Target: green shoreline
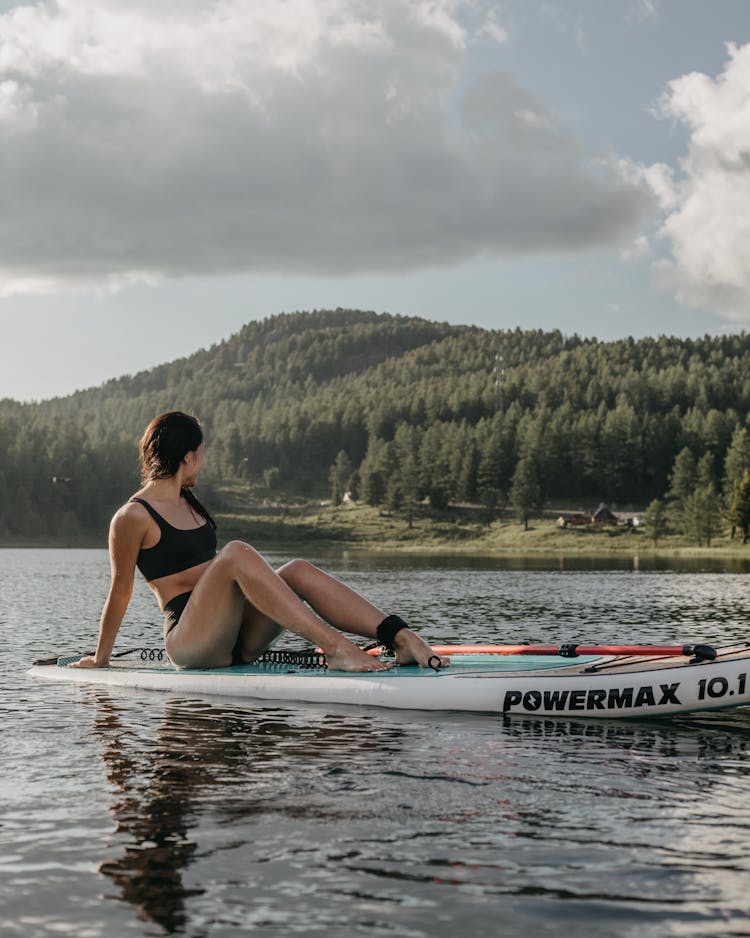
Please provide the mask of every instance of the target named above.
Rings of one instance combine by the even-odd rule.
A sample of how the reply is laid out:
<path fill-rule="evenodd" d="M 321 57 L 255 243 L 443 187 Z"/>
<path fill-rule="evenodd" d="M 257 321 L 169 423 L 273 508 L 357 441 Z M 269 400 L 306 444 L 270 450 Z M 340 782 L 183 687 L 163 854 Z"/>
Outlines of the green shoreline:
<path fill-rule="evenodd" d="M 740 539 L 731 540 L 729 529 L 712 540 L 711 546 L 698 546 L 682 535 L 670 534 L 660 539 L 656 547 L 645 531 L 631 528 L 590 526 L 577 529 L 557 528 L 555 511 L 529 521 L 529 530 L 508 514 L 495 512 L 491 520 L 486 509 L 474 506 L 455 507 L 441 513 L 432 513 L 425 509 L 415 513 L 411 529 L 403 513 L 388 513 L 366 505 L 348 504 L 334 508 L 330 504 L 308 503 L 303 505 L 267 504 L 217 514 L 221 543 L 233 539 L 247 540 L 263 550 L 309 547 L 374 552 L 446 555 L 450 554 L 507 557 L 557 557 L 567 555 L 585 558 L 609 557 L 696 558 L 706 557 L 750 560 L 750 543 L 743 545 Z M 83 534 L 74 538 L 0 538 L 0 548 L 106 548 L 106 531 L 97 536 Z"/>
<path fill-rule="evenodd" d="M 672 534 L 660 539 L 656 547 L 645 531 L 626 527 L 589 526 L 582 529 L 560 529 L 556 523 L 558 512 L 551 512 L 530 521 L 528 531 L 508 513 L 497 514 L 491 521 L 485 508 L 472 506 L 458 507 L 442 513 L 431 513 L 425 510 L 415 514 L 411 529 L 403 513 L 388 513 L 361 504 L 348 504 L 335 508 L 329 505 L 295 508 L 268 507 L 220 516 L 223 535 L 263 543 L 328 545 L 369 551 L 507 556 L 558 556 L 562 553 L 582 556 L 661 556 L 750 558 L 750 544 L 743 545 L 739 539 L 731 540 L 729 529 L 713 540 L 710 547 L 693 545 L 685 536 Z"/>

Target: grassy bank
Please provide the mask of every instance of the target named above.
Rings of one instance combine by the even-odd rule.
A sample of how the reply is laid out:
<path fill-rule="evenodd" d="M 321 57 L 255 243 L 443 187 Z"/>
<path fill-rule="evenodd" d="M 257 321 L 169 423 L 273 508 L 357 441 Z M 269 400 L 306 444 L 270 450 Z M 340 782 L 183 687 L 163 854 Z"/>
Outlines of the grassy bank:
<path fill-rule="evenodd" d="M 438 513 L 423 509 L 412 518 L 411 527 L 403 514 L 387 512 L 361 504 L 332 505 L 308 503 L 294 506 L 269 504 L 228 512 L 219 516 L 222 537 L 247 539 L 262 548 L 279 548 L 310 543 L 322 546 L 356 547 L 369 550 L 517 555 L 522 554 L 639 555 L 657 554 L 662 555 L 750 557 L 750 546 L 730 538 L 728 529 L 708 545 L 699 546 L 682 535 L 672 534 L 660 539 L 657 546 L 645 531 L 622 526 L 563 529 L 556 526 L 557 513 L 530 520 L 528 530 L 508 513 L 489 513 L 480 507 L 453 507 Z"/>
<path fill-rule="evenodd" d="M 310 500 L 274 500 L 236 491 L 216 493 L 224 507 L 216 513 L 221 543 L 236 538 L 249 541 L 262 550 L 313 547 L 359 549 L 370 551 L 518 556 L 556 556 L 560 555 L 599 556 L 722 557 L 750 559 L 750 544 L 743 545 L 740 539 L 731 540 L 728 528 L 708 545 L 699 546 L 682 534 L 668 534 L 655 545 L 645 529 L 599 526 L 562 529 L 556 525 L 557 511 L 530 520 L 528 530 L 508 512 L 491 512 L 479 506 L 452 506 L 440 513 L 421 506 L 413 516 L 411 526 L 405 514 L 389 512 L 361 504 L 332 505 Z M 106 529 L 69 538 L 0 537 L 0 547 L 29 547 L 106 548 Z"/>

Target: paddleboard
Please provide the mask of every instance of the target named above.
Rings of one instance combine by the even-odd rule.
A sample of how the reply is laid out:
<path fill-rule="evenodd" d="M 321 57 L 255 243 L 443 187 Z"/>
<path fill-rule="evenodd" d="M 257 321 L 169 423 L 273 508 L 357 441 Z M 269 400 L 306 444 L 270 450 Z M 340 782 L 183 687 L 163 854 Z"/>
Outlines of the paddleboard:
<path fill-rule="evenodd" d="M 38 663 L 27 672 L 32 678 L 115 688 L 119 687 L 193 695 L 222 696 L 324 705 L 340 704 L 418 710 L 485 712 L 509 716 L 610 718 L 653 717 L 742 706 L 750 703 L 750 643 L 718 648 L 714 660 L 690 658 L 684 655 L 581 655 L 573 658 L 559 655 L 501 655 L 489 653 L 450 654 L 451 666 L 438 670 L 398 667 L 385 671 L 355 674 L 288 663 L 265 663 L 207 670 L 175 668 L 168 660 L 118 660 L 105 669 L 76 669 L 66 666 L 72 658 L 60 658 L 54 663 Z"/>

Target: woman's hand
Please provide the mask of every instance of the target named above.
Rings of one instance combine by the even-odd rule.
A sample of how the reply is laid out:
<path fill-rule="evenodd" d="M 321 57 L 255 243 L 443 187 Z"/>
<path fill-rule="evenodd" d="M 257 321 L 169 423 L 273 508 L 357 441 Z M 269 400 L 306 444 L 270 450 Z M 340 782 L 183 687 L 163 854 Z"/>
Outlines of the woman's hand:
<path fill-rule="evenodd" d="M 94 655 L 83 656 L 78 662 L 71 662 L 67 667 L 78 668 L 106 668 L 109 666 L 109 662 L 104 662 L 98 661 Z"/>

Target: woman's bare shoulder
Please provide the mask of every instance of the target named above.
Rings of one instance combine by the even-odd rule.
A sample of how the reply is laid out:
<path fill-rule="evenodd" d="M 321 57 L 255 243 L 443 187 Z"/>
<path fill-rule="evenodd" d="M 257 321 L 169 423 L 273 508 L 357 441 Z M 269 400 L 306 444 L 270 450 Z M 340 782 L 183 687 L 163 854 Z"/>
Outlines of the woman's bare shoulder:
<path fill-rule="evenodd" d="M 118 509 L 112 517 L 110 526 L 111 530 L 116 531 L 121 534 L 136 533 L 141 533 L 149 526 L 150 517 L 147 511 L 143 506 L 136 502 L 129 500 Z"/>
<path fill-rule="evenodd" d="M 136 562 L 136 557 L 146 538 L 150 519 L 144 508 L 136 503 L 128 502 L 120 507 L 113 516 L 110 523 L 108 540 L 110 556 L 113 568 L 119 575 L 131 576 Z"/>

